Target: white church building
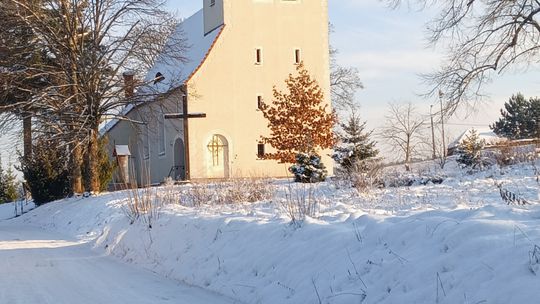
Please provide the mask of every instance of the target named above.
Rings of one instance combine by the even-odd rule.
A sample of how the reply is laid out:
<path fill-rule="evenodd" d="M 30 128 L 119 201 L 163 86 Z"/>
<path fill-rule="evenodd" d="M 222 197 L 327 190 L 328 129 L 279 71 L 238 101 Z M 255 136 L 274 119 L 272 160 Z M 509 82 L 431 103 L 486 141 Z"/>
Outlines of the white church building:
<path fill-rule="evenodd" d="M 178 28 L 178 33 L 182 32 L 189 47 L 184 56 L 189 60 L 172 63 L 157 62 L 147 75 L 148 81 L 160 74 L 163 80 L 151 84 L 160 94 L 154 99 L 136 103 L 123 111 L 128 120 L 115 120 L 108 123 L 103 132 L 107 136 L 112 150 L 118 149 L 129 158 L 130 174 L 140 182 L 160 183 L 168 176 L 178 180 L 241 177 L 280 177 L 289 176 L 287 169 L 290 164 L 281 164 L 273 160 L 264 160 L 260 157 L 273 149 L 260 143 L 261 135 L 269 135 L 266 121 L 258 107 L 260 101 L 271 102 L 273 86 L 280 90 L 285 88 L 285 80 L 289 74 L 294 73 L 298 64 L 302 61 L 312 77 L 316 79 L 325 93 L 326 102 L 330 105 L 329 41 L 328 36 L 328 0 L 204 0 L 202 9 L 182 22 Z M 319 151 L 331 174 L 333 162 L 329 156 L 330 151 Z"/>

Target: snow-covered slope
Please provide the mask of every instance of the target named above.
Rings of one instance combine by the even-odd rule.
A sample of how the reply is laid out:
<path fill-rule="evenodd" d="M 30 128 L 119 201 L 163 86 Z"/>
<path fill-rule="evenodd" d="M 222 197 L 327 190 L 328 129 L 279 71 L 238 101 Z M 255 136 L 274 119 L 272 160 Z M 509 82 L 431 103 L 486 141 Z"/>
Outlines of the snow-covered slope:
<path fill-rule="evenodd" d="M 208 205 L 189 207 L 173 204 L 163 206 L 151 229 L 140 220 L 131 225 L 125 214 L 125 193 L 108 194 L 93 198 L 78 200 L 72 199 L 48 204 L 10 222 L 14 225 L 28 224 L 69 234 L 93 245 L 95 250 L 112 255 L 128 263 L 135 264 L 171 278 L 234 298 L 244 303 L 533 303 L 540 302 L 540 252 L 534 247 L 540 244 L 540 208 L 538 204 L 538 186 L 531 166 L 523 165 L 502 171 L 494 170 L 470 176 L 450 172 L 443 184 L 379 190 L 365 195 L 356 195 L 346 189 L 337 189 L 332 182 L 317 185 L 315 190 L 321 203 L 316 217 L 307 219 L 302 225 L 292 225 L 279 202 L 284 192 L 291 190 L 285 181 L 277 181 L 281 193 L 275 200 L 250 204 Z M 528 206 L 510 206 L 501 200 L 496 183 L 531 202 Z M 186 191 L 188 186 L 180 186 L 174 191 Z"/>

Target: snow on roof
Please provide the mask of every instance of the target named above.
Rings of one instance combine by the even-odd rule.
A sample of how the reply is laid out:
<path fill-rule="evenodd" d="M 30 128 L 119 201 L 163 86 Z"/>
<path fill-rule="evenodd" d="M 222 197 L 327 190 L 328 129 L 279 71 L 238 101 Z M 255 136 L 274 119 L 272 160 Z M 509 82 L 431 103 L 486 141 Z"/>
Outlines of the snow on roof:
<path fill-rule="evenodd" d="M 202 9 L 179 24 L 173 36 L 178 40 L 178 37 L 185 39 L 188 48 L 183 56 L 186 60 L 182 60 L 179 58 L 159 58 L 153 68 L 149 71 L 145 80 L 151 83 L 151 86 L 155 86 L 153 89 L 161 93 L 167 92 L 171 89 L 176 88 L 185 83 L 197 70 L 203 62 L 218 36 L 223 26 L 219 27 L 206 35 L 204 35 L 204 20 L 203 11 Z M 164 80 L 154 84 L 153 81 L 158 73 L 163 74 Z"/>
<path fill-rule="evenodd" d="M 505 138 L 501 137 L 500 137 L 494 133 L 491 129 L 486 128 L 482 129 L 477 129 L 471 128 L 462 133 L 457 139 L 452 142 L 449 146 L 450 149 L 457 147 L 465 138 L 471 134 L 472 130 L 476 130 L 481 140 L 484 140 L 487 145 L 491 145 L 499 143 L 505 140 Z"/>
<path fill-rule="evenodd" d="M 223 25 L 204 36 L 204 21 L 203 8 L 196 13 L 179 24 L 174 34 L 175 38 L 182 34 L 186 42 L 187 48 L 182 56 L 184 60 L 177 58 L 158 58 L 153 68 L 148 71 L 145 81 L 148 85 L 139 89 L 143 96 L 145 91 L 150 91 L 154 94 L 162 94 L 177 88 L 181 86 L 192 77 L 203 63 L 208 54 L 225 25 Z M 105 124 L 100 130 L 100 134 L 103 135 L 110 131 L 119 121 L 118 119 L 112 119 Z M 126 115 L 136 107 L 130 104 L 121 111 L 120 115 Z M 164 77 L 163 80 L 155 83 L 154 80 L 159 72 Z"/>

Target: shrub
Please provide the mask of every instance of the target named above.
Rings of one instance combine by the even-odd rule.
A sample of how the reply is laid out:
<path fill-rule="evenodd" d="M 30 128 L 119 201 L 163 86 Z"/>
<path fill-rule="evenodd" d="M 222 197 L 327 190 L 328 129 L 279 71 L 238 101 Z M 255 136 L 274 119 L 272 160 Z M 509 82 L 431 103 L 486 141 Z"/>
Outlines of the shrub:
<path fill-rule="evenodd" d="M 42 140 L 38 140 L 33 147 L 32 157 L 28 160 L 21 156 L 20 159 L 21 165 L 20 169 L 23 173 L 33 198 L 35 205 L 41 205 L 59 199 L 64 198 L 70 195 L 70 184 L 69 179 L 70 173 L 68 165 L 69 154 L 66 149 L 61 148 L 61 145 Z"/>
<path fill-rule="evenodd" d="M 304 185 L 297 187 L 289 185 L 285 192 L 285 199 L 280 200 L 280 206 L 290 219 L 293 224 L 296 225 L 301 226 L 303 221 L 308 217 L 314 218 L 319 210 L 320 206 L 323 203 L 324 197 L 316 192 L 312 185 Z"/>
<path fill-rule="evenodd" d="M 1 165 L 1 160 L 0 163 L 0 204 L 14 201 L 19 197 L 18 188 L 19 184 L 10 166 L 5 172 Z"/>
<path fill-rule="evenodd" d="M 380 159 L 376 158 L 371 158 L 366 160 L 358 161 L 353 165 L 345 167 L 341 167 L 336 170 L 336 178 L 347 185 L 345 186 L 353 187 L 362 192 L 366 191 L 375 186 L 383 186 L 382 175 L 383 166 Z"/>
<path fill-rule="evenodd" d="M 299 153 L 296 157 L 296 164 L 290 167 L 289 171 L 294 174 L 295 178 L 295 182 L 310 183 L 321 182 L 326 180 L 327 174 L 326 168 L 322 162 L 320 156 L 313 154 Z"/>
<path fill-rule="evenodd" d="M 525 163 L 533 161 L 536 157 L 535 147 L 532 145 L 526 145 L 520 146 L 519 143 L 514 143 L 511 141 L 507 141 L 502 143 L 493 154 L 493 157 L 499 166 L 503 167 L 520 163 Z"/>
<path fill-rule="evenodd" d="M 490 161 L 482 155 L 482 151 L 485 146 L 485 141 L 481 139 L 478 133 L 475 129 L 472 129 L 462 142 L 458 146 L 457 153 L 460 157 L 456 161 L 463 167 L 470 167 L 474 169 L 482 169 L 485 167 L 490 165 Z"/>

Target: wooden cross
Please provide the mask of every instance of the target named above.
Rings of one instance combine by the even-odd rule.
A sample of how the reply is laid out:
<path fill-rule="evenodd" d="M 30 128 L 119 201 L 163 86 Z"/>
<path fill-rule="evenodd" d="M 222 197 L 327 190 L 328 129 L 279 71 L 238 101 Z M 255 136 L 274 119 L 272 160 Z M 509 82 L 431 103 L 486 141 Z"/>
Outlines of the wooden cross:
<path fill-rule="evenodd" d="M 165 114 L 164 117 L 166 119 L 183 119 L 184 145 L 185 172 L 185 176 L 186 180 L 190 180 L 190 159 L 189 136 L 189 119 L 194 118 L 205 118 L 207 114 L 203 113 L 198 113 L 188 114 L 188 108 L 187 91 L 182 98 L 183 109 L 183 113 L 175 113 Z"/>

